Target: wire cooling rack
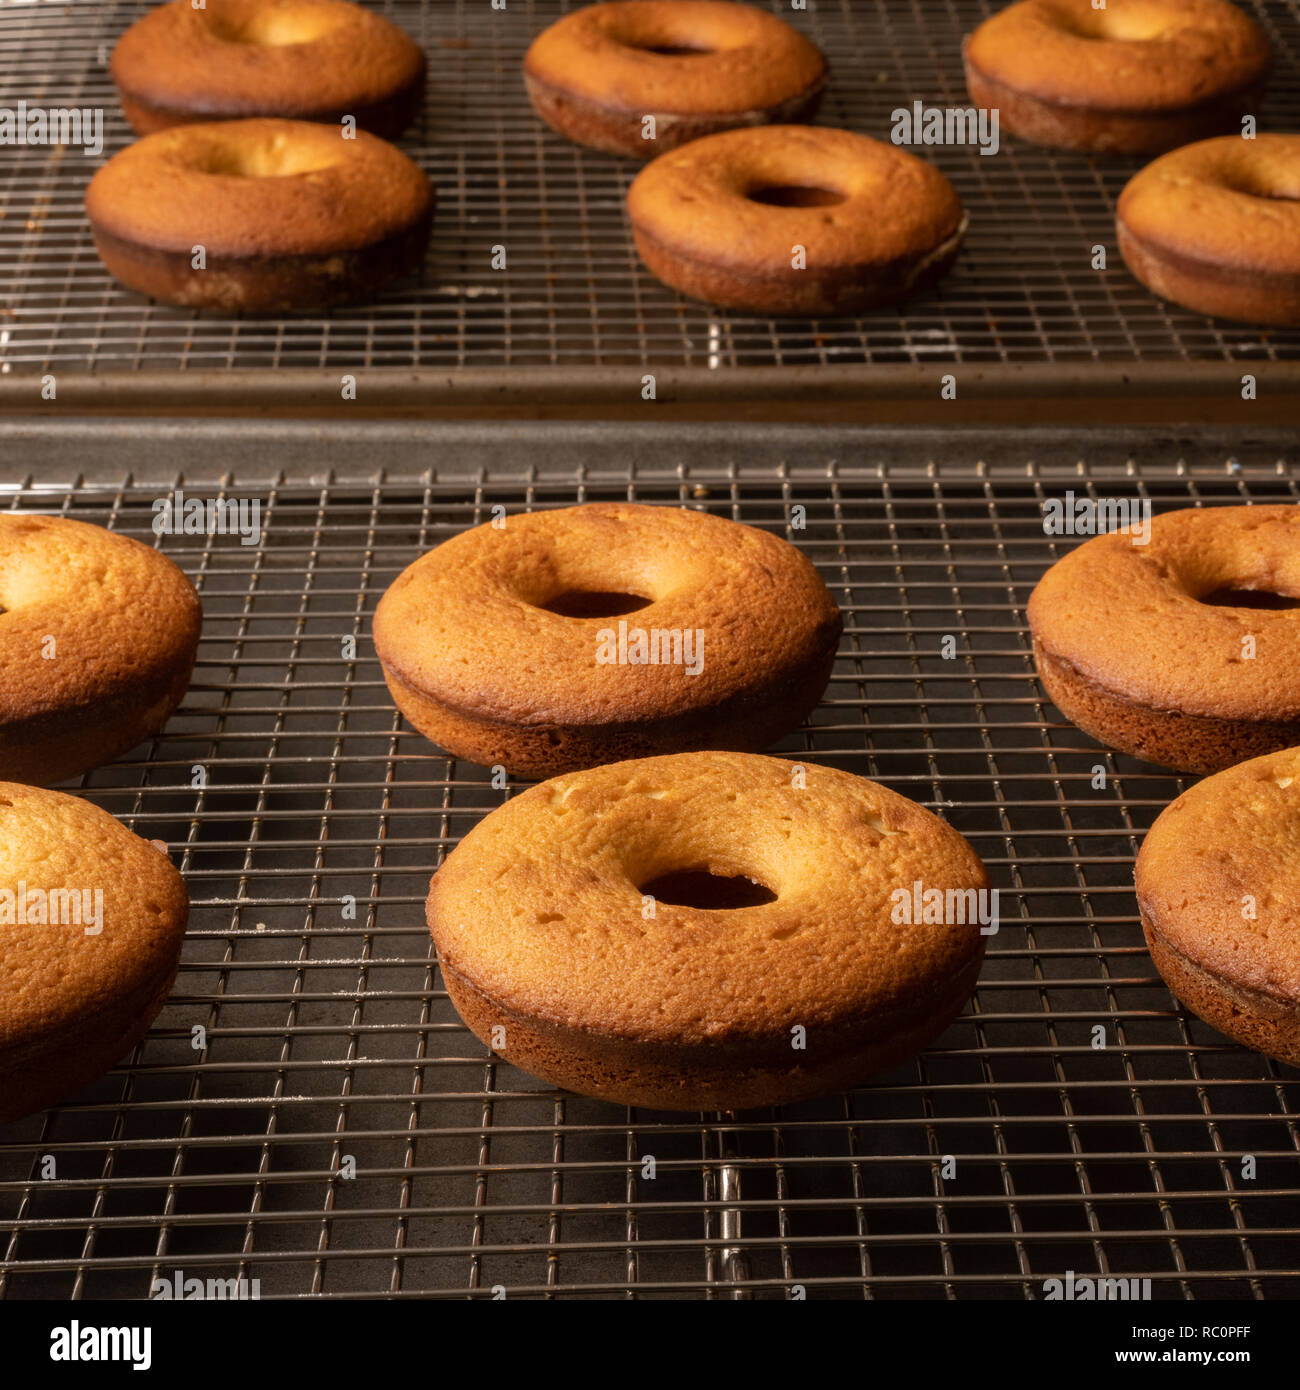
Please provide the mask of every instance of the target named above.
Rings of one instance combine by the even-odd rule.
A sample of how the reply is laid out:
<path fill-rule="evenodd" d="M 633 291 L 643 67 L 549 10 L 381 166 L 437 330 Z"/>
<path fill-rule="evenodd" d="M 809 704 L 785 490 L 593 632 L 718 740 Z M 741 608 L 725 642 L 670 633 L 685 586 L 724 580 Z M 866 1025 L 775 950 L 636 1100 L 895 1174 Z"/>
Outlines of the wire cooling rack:
<path fill-rule="evenodd" d="M 76 148 L 0 148 L 0 373 L 206 371 L 275 367 L 327 372 L 389 368 L 427 372 L 431 390 L 447 369 L 567 368 L 591 381 L 602 372 L 652 365 L 708 374 L 738 367 L 978 365 L 990 372 L 1013 363 L 1051 368 L 1114 366 L 1114 380 L 1129 382 L 1163 363 L 1300 361 L 1300 333 L 1236 325 L 1180 310 L 1151 295 L 1126 272 L 1114 242 L 1114 200 L 1141 160 L 1104 161 L 1032 148 L 1006 136 L 996 157 L 968 148 L 919 148 L 953 179 L 972 216 L 969 237 L 955 270 L 938 288 L 897 310 L 859 319 L 779 321 L 712 310 L 666 291 L 639 263 L 625 223 L 623 200 L 636 164 L 578 148 L 546 130 L 530 111 L 520 77 L 522 56 L 534 35 L 572 5 L 554 0 L 513 0 L 501 11 L 480 0 L 388 0 L 372 5 L 407 29 L 431 56 L 427 111 L 402 143 L 439 185 L 438 224 L 423 276 L 367 305 L 281 319 L 248 319 L 169 309 L 122 288 L 106 273 L 96 255 L 82 208 L 83 189 L 100 161 Z M 999 6 L 990 0 L 809 0 L 806 12 L 766 0 L 829 53 L 834 75 L 819 121 L 887 139 L 897 108 L 966 106 L 960 39 Z M 85 106 L 105 112 L 106 158 L 133 138 L 120 116 L 106 64 L 116 39 L 151 6 L 145 0 L 0 0 L 0 106 Z M 1261 129 L 1300 130 L 1300 11 L 1295 0 L 1246 0 L 1276 49 L 1277 65 Z M 535 378 L 501 375 L 500 389 L 542 390 Z M 1108 248 L 1107 269 L 1093 269 L 1095 246 Z M 506 270 L 491 268 L 496 247 L 506 248 Z"/>
<path fill-rule="evenodd" d="M 146 1297 L 156 1278 L 245 1279 L 264 1296 L 929 1297 L 1041 1298 L 1044 1280 L 1067 1273 L 1150 1278 L 1154 1298 L 1299 1294 L 1300 1074 L 1233 1045 L 1176 1007 L 1144 952 L 1131 883 L 1140 835 L 1186 780 L 1097 748 L 1046 703 L 1033 671 L 1023 606 L 1042 570 L 1074 542 L 1044 535 L 1041 503 L 1064 494 L 1150 497 L 1155 507 L 1300 500 L 1276 445 L 1129 444 L 1010 436 L 987 440 L 838 432 L 395 429 L 373 433 L 364 469 L 354 439 L 279 429 L 274 457 L 311 450 L 316 474 L 259 471 L 267 440 L 256 431 L 157 432 L 99 430 L 100 479 L 127 457 L 162 471 L 89 481 L 34 435 L 5 439 L 4 507 L 70 515 L 157 544 L 195 579 L 206 620 L 194 686 L 161 737 L 85 779 L 82 793 L 146 837 L 166 840 L 194 904 L 176 991 L 145 1042 L 110 1075 L 50 1112 L 0 1129 L 0 1288 L 7 1297 Z M 924 1056 L 850 1093 L 768 1111 L 683 1116 L 632 1110 L 558 1092 L 490 1057 L 450 1008 L 423 923 L 422 900 L 438 858 L 503 797 L 480 768 L 448 758 L 403 724 L 388 698 L 370 640 L 370 617 L 383 590 L 412 558 L 504 505 L 510 511 L 616 498 L 695 507 L 772 530 L 811 557 L 846 614 L 835 677 L 809 725 L 774 751 L 872 777 L 944 815 L 982 854 L 1002 895 L 1002 920 L 971 1007 Z M 262 537 L 153 535 L 153 503 L 172 490 L 260 502 Z M 203 472 L 216 447 L 239 467 Z"/>

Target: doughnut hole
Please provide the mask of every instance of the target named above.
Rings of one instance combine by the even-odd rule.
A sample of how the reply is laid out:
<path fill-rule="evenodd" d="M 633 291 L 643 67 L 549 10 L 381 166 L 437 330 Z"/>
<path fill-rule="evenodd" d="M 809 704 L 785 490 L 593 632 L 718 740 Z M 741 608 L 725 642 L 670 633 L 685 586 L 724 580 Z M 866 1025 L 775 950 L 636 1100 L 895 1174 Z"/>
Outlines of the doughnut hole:
<path fill-rule="evenodd" d="M 1227 584 L 1198 597 L 1197 601 L 1208 606 L 1268 611 L 1286 611 L 1300 608 L 1300 595 L 1274 591 L 1268 588 Z"/>
<path fill-rule="evenodd" d="M 208 27 L 216 37 L 227 42 L 266 47 L 285 47 L 315 42 L 342 25 L 350 17 L 347 8 L 342 5 L 283 9 L 257 6 L 210 14 Z"/>
<path fill-rule="evenodd" d="M 690 45 L 675 43 L 638 43 L 618 40 L 625 46 L 661 56 L 675 58 L 707 55 L 717 51 L 710 47 L 698 45 Z"/>
<path fill-rule="evenodd" d="M 1222 179 L 1223 186 L 1236 193 L 1259 199 L 1278 202 L 1300 202 L 1300 171 L 1290 169 L 1265 171 L 1255 168 L 1242 168 L 1238 167 L 1224 172 Z M 1281 172 L 1282 179 L 1275 178 Z"/>
<path fill-rule="evenodd" d="M 837 190 L 816 185 L 796 184 L 765 185 L 754 186 L 746 190 L 745 197 L 754 202 L 769 206 L 785 208 L 809 208 L 838 206 L 847 200 L 847 195 Z"/>
<path fill-rule="evenodd" d="M 1057 28 L 1076 37 L 1093 41 L 1144 42 L 1159 39 L 1178 26 L 1165 7 L 1148 7 L 1130 4 L 1115 12 L 1108 9 L 1092 10 L 1082 13 L 1072 10 L 1053 8 L 1052 17 Z"/>
<path fill-rule="evenodd" d="M 744 874 L 728 875 L 711 872 L 708 868 L 693 867 L 667 871 L 641 885 L 639 891 L 644 896 L 653 897 L 657 903 L 712 911 L 731 910 L 764 905 L 776 901 L 777 894 L 760 880 Z"/>
<path fill-rule="evenodd" d="M 650 605 L 654 600 L 646 596 L 629 593 L 599 590 L 567 589 L 544 602 L 534 605 L 559 616 L 582 619 L 605 619 L 634 613 Z"/>
<path fill-rule="evenodd" d="M 184 151 L 184 162 L 191 168 L 203 173 L 219 176 L 250 178 L 289 177 L 317 172 L 334 166 L 340 160 L 329 155 L 325 147 L 314 140 L 295 143 L 279 136 L 263 140 L 236 140 L 217 136 L 203 141 Z"/>

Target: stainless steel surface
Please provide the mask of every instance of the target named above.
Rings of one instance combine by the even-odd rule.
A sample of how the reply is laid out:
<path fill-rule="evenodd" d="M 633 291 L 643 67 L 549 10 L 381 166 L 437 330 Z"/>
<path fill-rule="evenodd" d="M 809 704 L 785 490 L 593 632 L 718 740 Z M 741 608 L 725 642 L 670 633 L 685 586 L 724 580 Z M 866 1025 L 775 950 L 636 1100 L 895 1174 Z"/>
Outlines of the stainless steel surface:
<path fill-rule="evenodd" d="M 428 112 L 403 144 L 439 184 L 439 220 L 424 276 L 369 305 L 278 320 L 199 314 L 158 306 L 114 283 L 95 255 L 80 199 L 98 160 L 75 149 L 5 148 L 0 159 L 0 374 L 190 372 L 299 368 L 337 393 L 337 374 L 364 369 L 414 373 L 425 395 L 456 394 L 447 374 L 487 369 L 503 395 L 561 395 L 588 380 L 598 391 L 618 369 L 685 369 L 698 383 L 738 367 L 863 366 L 891 372 L 891 389 L 934 394 L 916 373 L 954 363 L 993 375 L 1025 363 L 1057 371 L 1057 385 L 1068 390 L 1073 366 L 1116 384 L 1146 373 L 1168 386 L 1171 363 L 1283 364 L 1288 382 L 1300 357 L 1300 334 L 1213 321 L 1155 299 L 1127 274 L 1114 243 L 1113 206 L 1138 160 L 1103 161 L 1035 149 L 1005 136 L 1002 152 L 987 158 L 970 148 L 921 147 L 954 181 L 971 213 L 971 233 L 956 270 L 938 289 L 897 310 L 859 319 L 781 322 L 712 310 L 667 292 L 639 264 L 624 221 L 623 197 L 636 165 L 578 149 L 546 130 L 530 113 L 518 72 L 528 41 L 567 7 L 549 0 L 514 0 L 501 12 L 485 4 L 390 0 L 374 6 L 407 28 L 428 50 L 431 62 Z M 827 49 L 835 71 L 821 121 L 888 139 L 893 109 L 912 105 L 965 106 L 960 39 L 997 6 L 978 0 L 810 0 L 807 12 L 780 11 Z M 149 6 L 143 0 L 0 3 L 0 103 L 103 108 L 110 155 L 129 140 L 105 65 L 117 36 Z M 1300 15 L 1295 0 L 1249 0 L 1277 50 L 1278 64 L 1260 128 L 1300 130 Z M 1108 269 L 1091 269 L 1094 244 L 1108 247 Z M 508 271 L 490 269 L 494 246 L 507 248 Z M 527 375 L 535 367 L 568 369 L 564 378 Z M 284 391 L 308 396 L 310 386 L 284 377 Z M 759 399 L 771 388 L 757 383 L 746 390 Z M 858 373 L 870 390 L 880 378 Z"/>
<path fill-rule="evenodd" d="M 1044 535 L 1040 503 L 1065 492 L 1150 496 L 1156 506 L 1299 500 L 1285 438 L 1224 441 L 783 431 L 388 430 L 327 438 L 307 428 L 153 430 L 1 431 L 7 478 L 0 505 L 79 516 L 152 542 L 152 503 L 169 487 L 262 500 L 265 533 L 259 546 L 226 535 L 158 538 L 201 588 L 206 630 L 194 687 L 163 735 L 125 761 L 87 776 L 83 792 L 143 835 L 166 840 L 195 902 L 177 990 L 145 1043 L 106 1078 L 50 1113 L 0 1130 L 0 1286 L 7 1297 L 145 1296 L 154 1277 L 257 1278 L 263 1296 L 604 1297 L 1042 1297 L 1044 1280 L 1067 1272 L 1150 1277 L 1155 1298 L 1295 1296 L 1299 1291 L 1300 1073 L 1232 1045 L 1176 1007 L 1144 952 L 1130 875 L 1143 830 L 1188 781 L 1099 749 L 1047 705 L 1034 675 L 1022 608 L 1043 567 L 1074 542 Z M 370 646 L 370 616 L 383 589 L 414 556 L 490 513 L 613 497 L 703 507 L 786 535 L 815 561 L 846 615 L 836 676 L 809 726 L 774 750 L 871 776 L 945 815 L 982 853 L 1002 894 L 1002 921 L 971 1008 L 925 1056 L 850 1093 L 773 1111 L 694 1116 L 633 1111 L 554 1091 L 488 1056 L 450 1009 L 422 921 L 422 899 L 437 858 L 503 797 L 481 769 L 445 757 L 396 717 Z"/>

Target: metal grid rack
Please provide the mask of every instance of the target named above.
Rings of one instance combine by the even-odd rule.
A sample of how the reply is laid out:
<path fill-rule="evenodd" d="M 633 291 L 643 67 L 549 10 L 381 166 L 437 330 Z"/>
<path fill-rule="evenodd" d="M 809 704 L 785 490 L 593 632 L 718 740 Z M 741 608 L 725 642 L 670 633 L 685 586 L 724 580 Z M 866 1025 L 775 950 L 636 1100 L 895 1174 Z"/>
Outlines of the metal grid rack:
<path fill-rule="evenodd" d="M 1036 682 L 1022 611 L 1033 583 L 1070 542 L 1044 536 L 1041 501 L 1064 492 L 1150 496 L 1157 511 L 1182 505 L 1300 500 L 1275 445 L 1177 447 L 1063 443 L 1012 435 L 990 442 L 874 434 L 534 433 L 525 475 L 515 434 L 395 433 L 373 448 L 404 454 L 406 466 L 360 476 L 350 440 L 299 435 L 320 476 L 260 477 L 253 437 L 216 436 L 242 459 L 242 477 L 200 471 L 201 440 L 184 475 L 39 484 L 10 472 L 3 505 L 75 516 L 162 545 L 202 590 L 206 627 L 193 689 L 162 735 L 125 761 L 86 776 L 83 793 L 146 837 L 164 839 L 187 878 L 194 910 L 175 994 L 145 1042 L 108 1077 L 49 1113 L 0 1130 L 0 1292 L 9 1297 L 145 1296 L 154 1277 L 257 1278 L 263 1296 L 785 1297 L 1042 1297 L 1043 1280 L 1070 1271 L 1152 1279 L 1155 1298 L 1298 1295 L 1296 1195 L 1300 1182 L 1300 1073 L 1233 1045 L 1176 1007 L 1144 952 L 1131 885 L 1140 835 L 1186 780 L 1100 749 L 1056 714 Z M 618 497 L 708 509 L 785 535 L 814 560 L 846 614 L 841 661 L 811 725 L 774 750 L 874 777 L 942 814 L 976 845 L 1002 894 L 1002 921 L 971 1007 L 927 1054 L 853 1092 L 771 1111 L 687 1116 L 634 1111 L 554 1091 L 489 1056 L 450 1009 L 422 921 L 422 901 L 434 862 L 502 797 L 482 769 L 448 758 L 403 724 L 389 701 L 370 643 L 370 616 L 383 589 L 413 557 L 503 505 L 512 510 Z M 263 501 L 261 544 L 229 536 L 153 538 L 151 502 L 172 487 Z M 102 443 L 113 459 L 167 444 L 132 432 Z M 478 440 L 476 465 L 420 474 L 421 460 L 456 460 Z M 807 529 L 789 529 L 794 504 L 806 507 Z M 41 461 L 32 440 L 8 456 Z"/>
<path fill-rule="evenodd" d="M 711 310 L 668 292 L 640 265 L 625 224 L 623 198 L 636 165 L 574 147 L 546 130 L 531 113 L 518 73 L 529 40 L 569 6 L 566 0 L 515 0 L 502 12 L 476 0 L 385 0 L 375 6 L 412 32 L 432 57 L 428 110 L 403 144 L 439 185 L 439 221 L 423 277 L 364 306 L 282 319 L 249 319 L 172 310 L 116 285 L 95 254 L 82 208 L 82 190 L 99 162 L 76 149 L 5 148 L 0 159 L 0 375 L 88 369 L 97 372 L 404 369 L 436 374 L 451 369 L 566 368 L 580 374 L 650 365 L 706 373 L 737 367 L 973 363 L 988 371 L 1029 363 L 1068 373 L 1083 364 L 1149 369 L 1160 362 L 1300 361 L 1300 333 L 1236 325 L 1183 311 L 1152 296 L 1126 272 L 1114 243 L 1114 200 L 1140 160 L 1102 161 L 1032 148 L 1007 137 L 995 158 L 969 148 L 922 148 L 954 181 L 971 214 L 971 232 L 956 270 L 939 288 L 904 307 L 859 319 L 777 321 Z M 821 121 L 886 139 L 897 107 L 966 105 L 960 39 L 998 6 L 990 0 L 810 0 L 807 12 L 779 11 L 823 46 L 834 67 Z M 0 105 L 87 106 L 105 111 L 106 158 L 130 140 L 105 67 L 115 40 L 148 6 L 148 0 L 0 0 Z M 1300 11 L 1295 0 L 1244 0 L 1276 47 L 1277 67 L 1260 128 L 1300 130 Z M 508 271 L 491 270 L 492 247 L 508 250 Z M 1110 248 L 1106 271 L 1091 268 L 1096 244 Z"/>

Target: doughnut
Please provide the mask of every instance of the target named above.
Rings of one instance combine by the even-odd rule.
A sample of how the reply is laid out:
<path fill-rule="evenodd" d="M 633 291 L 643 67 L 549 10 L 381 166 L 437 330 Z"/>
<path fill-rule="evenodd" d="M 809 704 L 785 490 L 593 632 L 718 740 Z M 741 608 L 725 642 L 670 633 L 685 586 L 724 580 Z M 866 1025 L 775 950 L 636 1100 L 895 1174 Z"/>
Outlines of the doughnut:
<path fill-rule="evenodd" d="M 703 136 L 739 127 L 811 119 L 821 101 L 828 66 L 820 50 L 784 21 L 764 10 L 726 0 L 630 0 L 591 5 L 566 15 L 536 38 L 525 57 L 524 81 L 535 111 L 545 123 L 576 144 L 646 160 Z"/>
<path fill-rule="evenodd" d="M 901 300 L 935 283 L 952 266 L 968 220 L 953 186 L 938 170 L 900 148 L 846 131 L 796 126 L 731 131 L 695 142 L 646 165 L 628 189 L 627 208 L 638 252 L 650 271 L 667 285 L 691 297 L 733 309 L 772 315 L 815 315 L 856 312 Z"/>
<path fill-rule="evenodd" d="M 1155 160 L 1127 183 L 1117 206 L 1118 241 L 1125 261 L 1134 276 L 1153 292 L 1197 312 L 1261 324 L 1300 326 L 1300 134 L 1263 134 L 1250 141 L 1231 135 L 1185 147 Z"/>
<path fill-rule="evenodd" d="M 876 783 L 833 769 L 747 754 L 712 751 L 626 761 L 555 778 L 515 796 L 476 825 L 435 873 L 426 914 L 449 998 L 469 1029 L 507 1062 L 553 1085 L 617 1103 L 673 1110 L 730 1110 L 781 1104 L 844 1089 L 916 1055 L 950 1025 L 974 990 L 985 946 L 977 904 L 989 902 L 986 870 L 965 839 L 934 815 Z"/>
<path fill-rule="evenodd" d="M 513 516 L 463 532 L 408 566 L 383 596 L 372 624 L 375 645 L 392 697 L 414 727 L 452 755 L 528 777 L 541 777 L 613 760 L 705 747 L 760 750 L 799 726 L 816 704 L 829 679 L 841 630 L 839 610 L 810 562 L 788 543 L 770 533 L 683 508 L 600 503 Z"/>
<path fill-rule="evenodd" d="M 173 0 L 148 12 L 125 32 L 113 51 L 110 68 L 124 114 L 137 134 L 147 134 L 180 124 L 266 116 L 339 124 L 351 116 L 359 127 L 385 138 L 396 138 L 417 116 L 424 97 L 426 66 L 424 50 L 393 23 L 361 5 L 338 0 L 207 0 L 204 8 L 195 8 L 191 0 Z"/>
<path fill-rule="evenodd" d="M 432 225 L 435 194 L 420 168 L 392 145 L 361 131 L 351 140 L 327 126 L 303 122 L 259 119 L 177 127 L 147 136 L 115 155 L 96 173 L 87 190 L 86 207 L 98 253 L 109 271 L 130 288 L 172 305 L 263 312 L 316 308 L 369 296 L 387 282 L 420 269 Z"/>
<path fill-rule="evenodd" d="M 1300 508 L 1279 505 L 1179 510 L 1153 518 L 1149 544 L 1135 544 L 1133 530 L 1092 537 L 1050 568 L 1029 597 L 1028 616 L 1038 673 L 1050 698 L 1068 719 L 1102 743 L 1156 764 L 1188 772 L 1211 772 L 1300 741 Z"/>
<path fill-rule="evenodd" d="M 159 731 L 187 691 L 196 657 L 202 617 L 197 593 L 185 575 L 159 552 L 127 537 L 66 518 L 0 512 L 0 720 L 0 780 L 44 785 L 73 777 L 118 756 Z"/>
<path fill-rule="evenodd" d="M 1227 0 L 1108 0 L 1103 8 L 1094 8 L 1092 0 L 1021 0 L 989 18 L 963 41 L 967 89 L 976 107 L 999 109 L 1001 129 L 1036 145 L 1092 152 L 1129 154 L 1158 153 L 1195 140 L 1241 128 L 1242 118 L 1258 111 L 1272 58 L 1261 27 Z"/>
<path fill-rule="evenodd" d="M 0 782 L 0 1069 L 0 1124 L 46 1108 L 74 1093 L 111 1068 L 140 1041 L 163 1006 L 177 972 L 188 914 L 185 885 L 160 844 L 139 838 L 104 811 L 73 796 L 20 784 Z"/>
<path fill-rule="evenodd" d="M 1290 748 L 1255 758 L 1209 777 L 1182 794 L 1160 814 L 1143 841 L 1136 865 L 1136 887 L 1142 925 L 1151 957 L 1172 993 L 1195 1014 L 1237 1043 L 1292 1065 L 1300 1065 L 1300 921 L 1294 888 L 1300 877 L 1300 749 Z"/>

